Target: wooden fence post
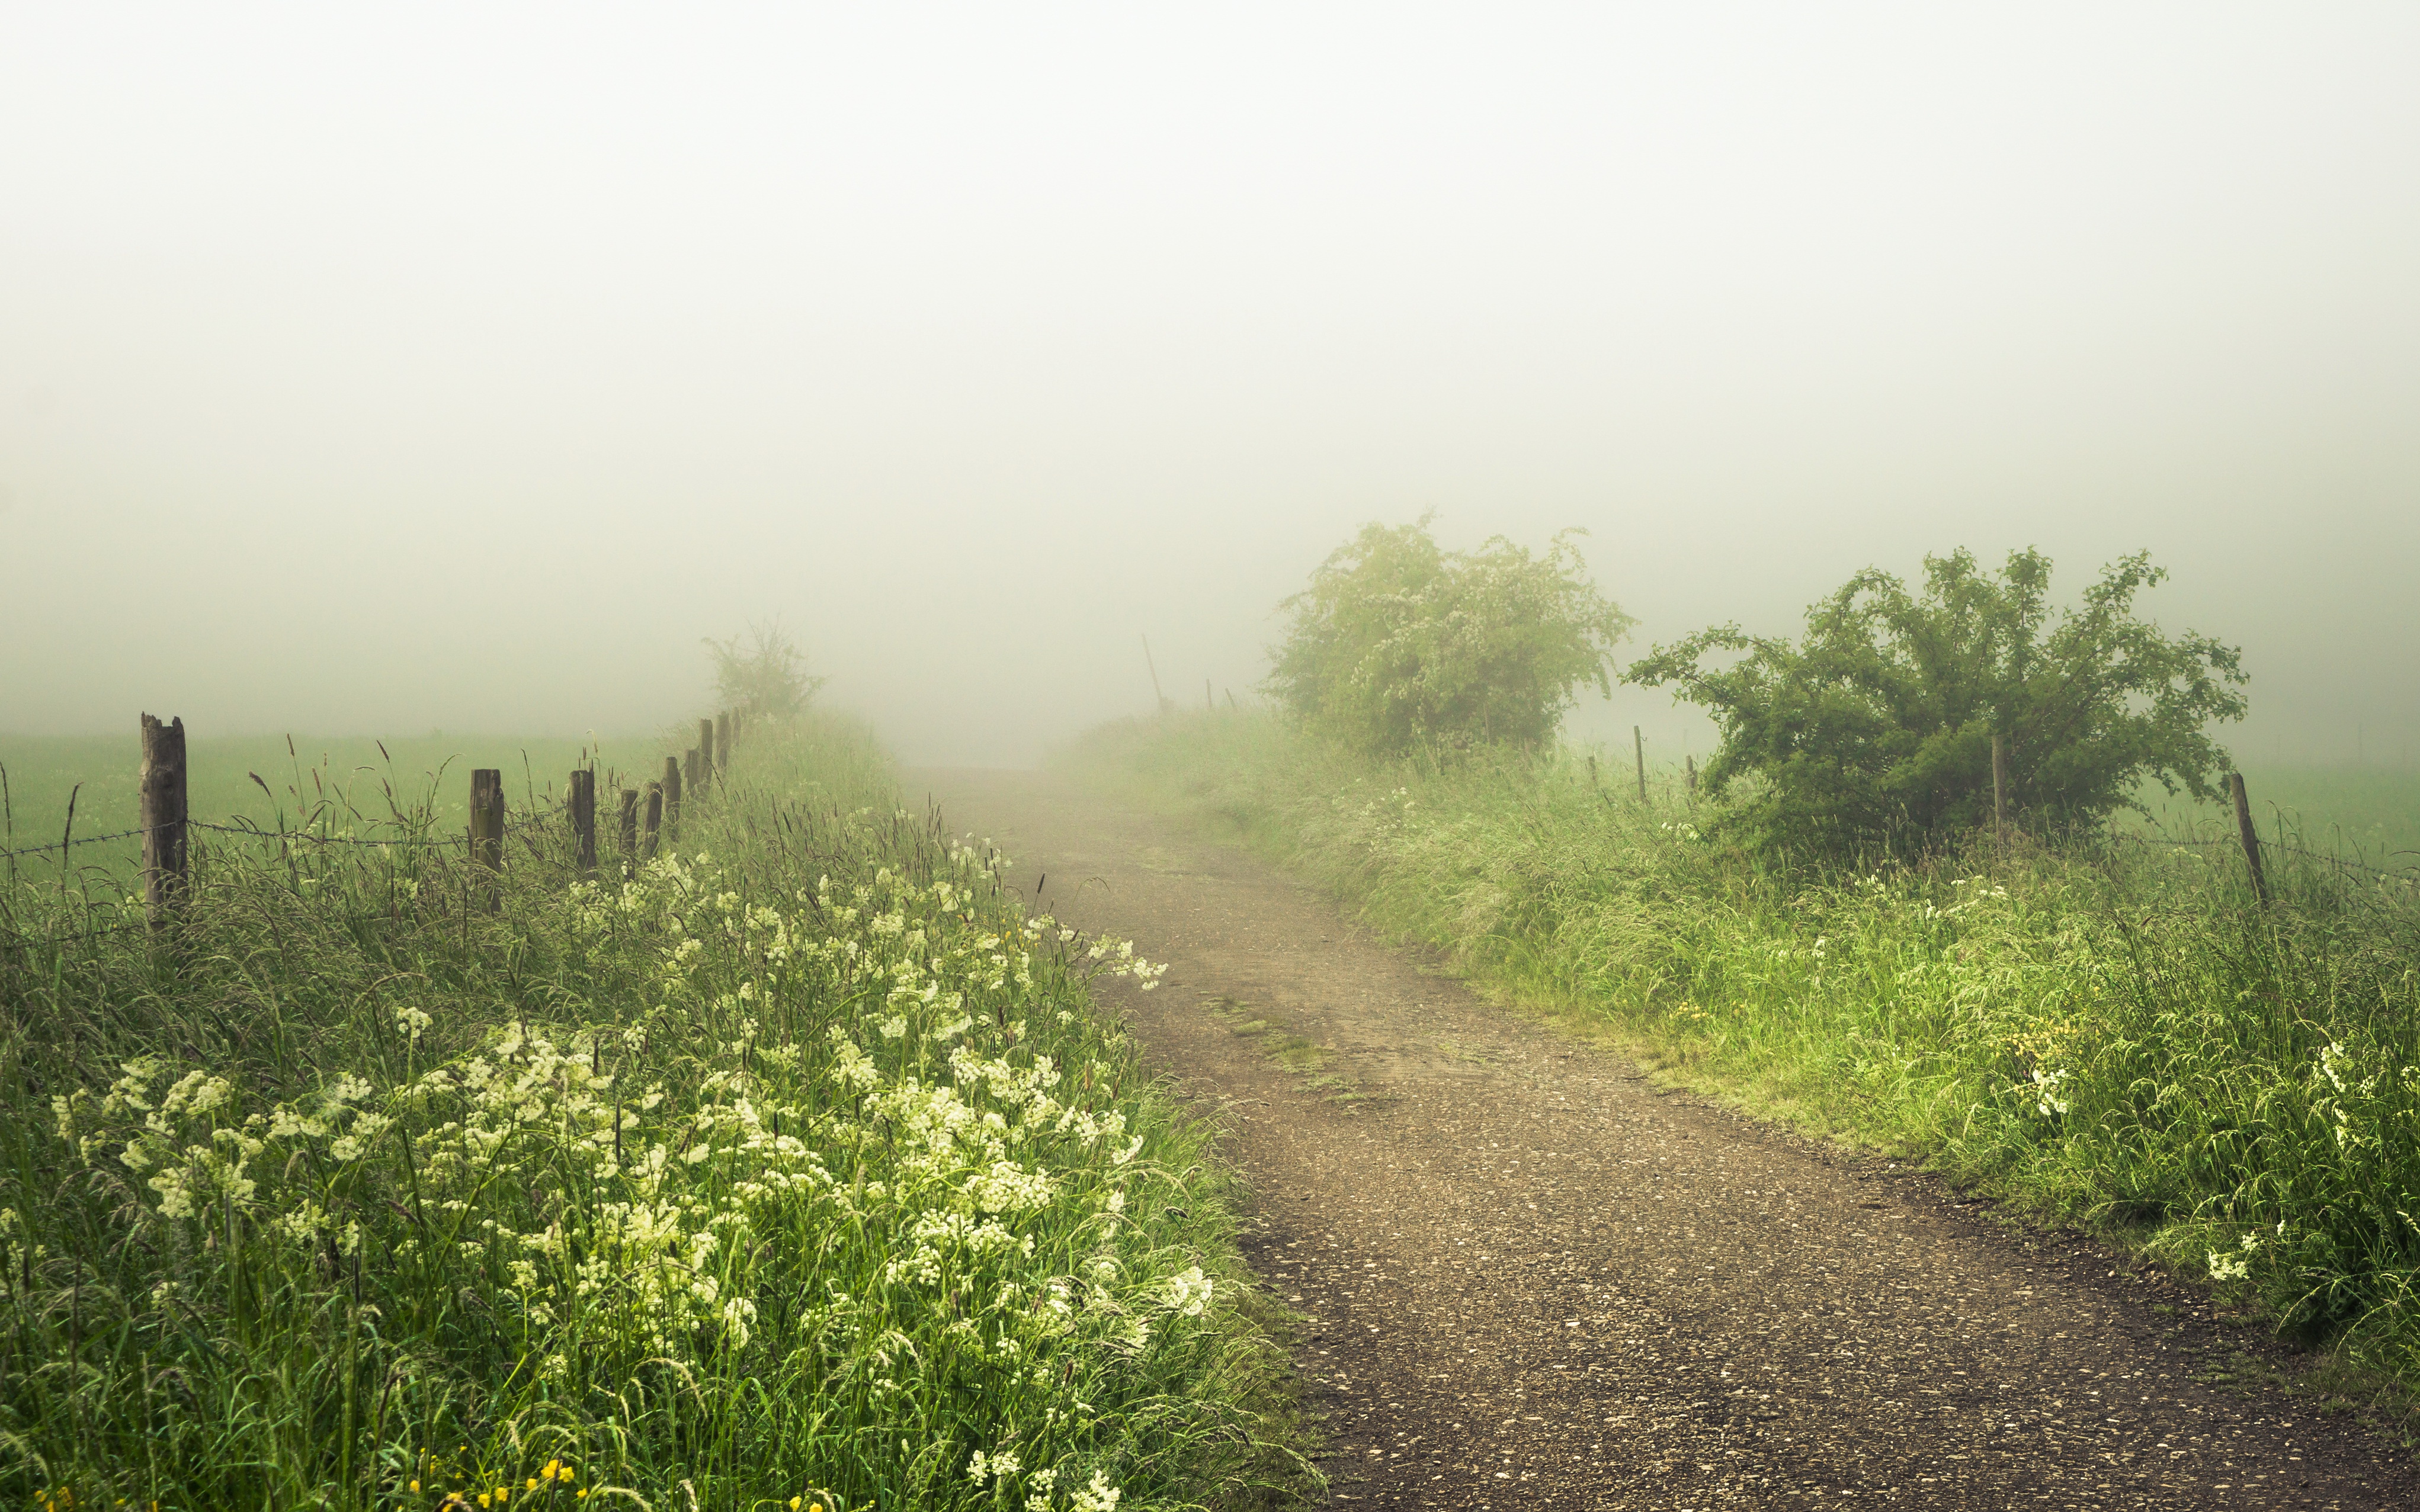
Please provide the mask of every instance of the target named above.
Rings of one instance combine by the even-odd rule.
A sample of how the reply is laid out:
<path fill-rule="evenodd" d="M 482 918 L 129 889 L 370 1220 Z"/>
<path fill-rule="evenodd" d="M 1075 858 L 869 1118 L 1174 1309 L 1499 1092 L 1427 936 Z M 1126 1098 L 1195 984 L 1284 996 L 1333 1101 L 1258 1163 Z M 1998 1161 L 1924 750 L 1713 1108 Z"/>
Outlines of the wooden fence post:
<path fill-rule="evenodd" d="M 597 865 L 595 771 L 582 766 L 569 772 L 566 804 L 575 839 L 578 867 L 582 877 L 594 876 Z"/>
<path fill-rule="evenodd" d="M 715 717 L 715 740 L 718 763 L 722 771 L 727 772 L 735 732 L 733 715 L 728 711 L 723 711 Z"/>
<path fill-rule="evenodd" d="M 1156 713 L 1165 714 L 1173 710 L 1173 703 L 1166 698 L 1156 675 L 1156 663 L 1149 647 L 1147 634 L 1141 637 L 1154 688 Z"/>
<path fill-rule="evenodd" d="M 660 781 L 651 781 L 645 784 L 645 802 L 644 856 L 651 859 L 658 852 L 661 825 L 664 816 L 664 793 Z"/>
<path fill-rule="evenodd" d="M 2227 775 L 2227 783 L 2239 826 L 2239 833 L 2258 903 L 2265 907 L 2270 901 L 2256 826 L 2250 810 L 2244 777 L 2239 771 Z"/>
<path fill-rule="evenodd" d="M 1637 764 L 1638 795 L 1643 804 L 1647 798 L 1647 785 L 1643 753 L 1643 734 L 1639 727 L 1634 725 L 1634 737 Z"/>
<path fill-rule="evenodd" d="M 1699 775 L 1691 753 L 1684 758 L 1684 774 L 1686 793 L 1691 802 L 1694 802 L 1699 784 Z"/>
<path fill-rule="evenodd" d="M 489 913 L 501 910 L 502 840 L 504 816 L 504 796 L 502 769 L 474 769 L 471 775 L 470 832 L 473 865 L 487 873 L 487 905 Z"/>
<path fill-rule="evenodd" d="M 145 713 L 141 717 L 140 816 L 147 910 L 152 929 L 163 928 L 184 900 L 187 876 L 188 803 L 185 732 L 179 717 L 165 723 Z"/>
<path fill-rule="evenodd" d="M 712 781 L 716 769 L 716 732 L 714 720 L 710 717 L 701 717 L 698 722 L 699 738 L 698 752 L 698 763 L 694 784 L 700 796 L 704 795 Z"/>
<path fill-rule="evenodd" d="M 661 785 L 663 811 L 663 836 L 668 842 L 676 842 L 679 837 L 679 825 L 683 783 L 679 759 L 668 756 L 665 761 Z"/>
<path fill-rule="evenodd" d="M 636 790 L 623 789 L 620 793 L 618 835 L 620 855 L 627 870 L 637 858 L 640 794 Z"/>
<path fill-rule="evenodd" d="M 1991 749 L 1993 810 L 1993 828 L 1996 842 L 2005 843 L 2005 789 L 2007 784 L 2005 746 L 1999 732 L 1992 733 Z"/>

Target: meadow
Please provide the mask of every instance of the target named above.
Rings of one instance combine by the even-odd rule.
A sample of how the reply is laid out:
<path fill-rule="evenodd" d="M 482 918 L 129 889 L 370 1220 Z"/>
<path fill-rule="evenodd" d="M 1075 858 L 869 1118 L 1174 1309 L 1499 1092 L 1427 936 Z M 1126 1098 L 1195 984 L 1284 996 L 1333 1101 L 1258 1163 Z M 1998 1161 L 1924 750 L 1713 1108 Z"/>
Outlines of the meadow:
<path fill-rule="evenodd" d="M 2420 768 L 2346 764 L 2243 767 L 2256 821 L 2266 839 L 2384 869 L 2410 869 L 2420 864 Z M 2233 828 L 2232 810 L 2167 796 L 2154 786 L 2137 795 L 2149 813 L 2134 820 L 2128 827 L 2201 832 Z"/>
<path fill-rule="evenodd" d="M 502 769 L 512 806 L 529 810 L 555 801 L 570 768 L 594 763 L 605 786 L 618 768 L 643 780 L 659 742 L 645 733 L 581 739 L 432 734 L 417 738 L 188 735 L 189 803 L 194 819 L 275 830 L 282 826 L 359 830 L 392 822 L 398 808 L 420 812 L 433 822 L 453 825 L 467 824 L 468 773 L 474 765 Z M 110 736 L 0 736 L 0 852 L 54 844 L 70 834 L 88 837 L 125 832 L 138 824 L 139 739 L 131 730 Z M 140 863 L 136 841 L 74 847 L 72 868 L 118 876 Z M 56 880 L 57 852 L 24 864 L 47 869 Z"/>
<path fill-rule="evenodd" d="M 1850 870 L 1796 868 L 1715 839 L 1717 809 L 1663 773 L 1641 802 L 1622 750 L 1385 762 L 1351 755 L 1271 715 L 1225 711 L 1131 721 L 1094 732 L 1061 758 L 1072 774 L 1187 819 L 1314 879 L 1395 937 L 1435 948 L 1480 986 L 1622 1043 L 1659 1077 L 1823 1136 L 1926 1162 L 2042 1221 L 2090 1226 L 2353 1364 L 2420 1384 L 2420 880 L 2381 877 L 2285 848 L 2269 855 L 2270 907 L 2254 899 L 2230 816 L 2167 814 L 2170 845 L 2120 830 L 2049 840 L 2019 834 Z M 2295 804 L 2304 842 L 2317 822 L 2389 840 L 2412 818 L 2385 786 L 2253 776 L 2255 795 Z"/>
<path fill-rule="evenodd" d="M 1026 1508 L 1063 1512 L 1245 1504 L 1315 1482 L 1287 1403 L 1283 1355 L 1235 1250 L 1238 1194 L 1210 1145 L 1087 994 L 1105 972 L 1151 985 L 1158 970 L 1120 942 L 1079 937 L 1001 890 L 988 843 L 902 809 L 888 763 L 861 728 L 821 718 L 753 734 L 659 853 L 581 877 L 556 817 L 509 833 L 501 878 L 472 864 L 442 805 L 400 794 L 380 845 L 199 835 L 184 910 L 158 933 L 105 889 L 70 903 L 50 876 L 22 877 L 0 904 L 0 1496 L 35 1507 L 439 1507 Z"/>

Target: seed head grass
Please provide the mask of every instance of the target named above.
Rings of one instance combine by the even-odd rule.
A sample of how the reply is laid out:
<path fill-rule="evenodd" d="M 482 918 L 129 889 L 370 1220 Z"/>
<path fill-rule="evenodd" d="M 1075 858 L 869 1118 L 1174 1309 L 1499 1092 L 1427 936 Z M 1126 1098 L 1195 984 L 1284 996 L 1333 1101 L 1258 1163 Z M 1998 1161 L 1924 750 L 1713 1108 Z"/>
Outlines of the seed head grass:
<path fill-rule="evenodd" d="M 2334 1342 L 2346 1361 L 2420 1382 L 2420 887 L 2282 850 L 2269 860 L 2274 905 L 2257 905 L 2227 819 L 2196 837 L 2226 844 L 2156 845 L 2124 834 L 1976 841 L 1952 851 L 1818 872 L 1722 841 L 1721 810 L 1660 779 L 1648 803 L 1593 781 L 1585 750 L 1374 764 L 1253 712 L 1218 712 L 1106 726 L 1063 755 L 1068 766 L 1309 874 L 1392 934 L 1438 948 L 1482 984 L 1620 1039 L 1662 1076 L 1826 1135 L 1925 1160 L 2042 1218 L 2097 1226 L 2303 1338 Z"/>
<path fill-rule="evenodd" d="M 512 832 L 497 912 L 458 848 L 330 846 L 236 840 L 196 846 L 189 907 L 169 931 L 89 932 L 141 918 L 132 903 L 24 884 L 1 911 L 0 1184 L 0 1494 L 45 1505 L 492 1507 L 1028 1507 L 1086 1512 L 1247 1502 L 1313 1483 L 1282 1397 L 1283 1362 L 1234 1248 L 1237 1193 L 1210 1146 L 1087 994 L 1104 973 L 1153 986 L 1160 966 L 1021 909 L 986 842 L 900 809 L 887 764 L 861 729 L 818 717 L 755 735 L 657 857 L 581 876 L 556 826 Z M 397 838 L 438 834 L 438 810 L 424 799 L 388 816 Z"/>

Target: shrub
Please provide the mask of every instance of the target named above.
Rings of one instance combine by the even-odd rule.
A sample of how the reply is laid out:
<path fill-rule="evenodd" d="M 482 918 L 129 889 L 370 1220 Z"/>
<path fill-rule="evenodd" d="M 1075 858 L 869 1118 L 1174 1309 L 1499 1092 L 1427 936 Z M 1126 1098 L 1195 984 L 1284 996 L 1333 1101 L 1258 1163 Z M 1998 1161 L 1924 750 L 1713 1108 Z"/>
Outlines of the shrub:
<path fill-rule="evenodd" d="M 2142 552 L 2109 566 L 2073 611 L 2047 606 L 2051 562 L 2036 550 L 2011 553 L 2001 574 L 1985 574 L 1964 550 L 1928 560 L 1922 596 L 1876 568 L 1862 572 L 1809 610 L 1803 643 L 1745 636 L 1734 624 L 1703 630 L 1631 666 L 1625 679 L 1647 686 L 1677 684 L 1680 698 L 1709 709 L 1722 729 L 1723 745 L 1705 774 L 1714 795 L 1749 773 L 1766 779 L 1741 806 L 1740 819 L 1768 841 L 1838 855 L 1892 842 L 1926 847 L 1993 817 L 1993 736 L 2004 745 L 2008 806 L 2041 828 L 2094 823 L 2125 806 L 2147 778 L 2207 799 L 2228 758 L 2203 726 L 2243 714 L 2238 650 L 2194 632 L 2172 639 L 2131 611 L 2134 594 L 2165 577 Z M 1745 651 L 1746 656 L 1719 671 L 1705 666 L 1712 653 Z"/>
<path fill-rule="evenodd" d="M 777 622 L 768 626 L 751 625 L 747 643 L 736 636 L 727 640 L 704 640 L 715 665 L 717 700 L 758 718 L 790 719 L 805 712 L 826 678 L 807 674 L 805 653 Z"/>
<path fill-rule="evenodd" d="M 1414 524 L 1389 528 L 1373 523 L 1326 559 L 1305 591 L 1283 601 L 1293 622 L 1264 686 L 1288 710 L 1358 751 L 1397 754 L 1419 747 L 1541 742 L 1551 736 L 1582 685 L 1610 692 L 1609 651 L 1634 623 L 1587 579 L 1574 529 L 1559 533 L 1543 558 L 1497 536 L 1472 553 L 1441 551 L 1422 518 Z"/>

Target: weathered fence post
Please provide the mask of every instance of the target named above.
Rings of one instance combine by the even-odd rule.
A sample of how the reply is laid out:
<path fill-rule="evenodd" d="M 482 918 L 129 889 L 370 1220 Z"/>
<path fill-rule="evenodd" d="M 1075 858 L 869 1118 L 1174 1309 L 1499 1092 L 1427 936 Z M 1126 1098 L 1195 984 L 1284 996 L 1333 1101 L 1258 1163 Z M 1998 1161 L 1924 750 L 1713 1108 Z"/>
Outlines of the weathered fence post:
<path fill-rule="evenodd" d="M 1993 804 L 1993 830 L 1996 842 L 2005 844 L 2005 789 L 2007 784 L 2006 753 L 2001 733 L 1993 732 L 1991 740 L 1992 775 Z"/>
<path fill-rule="evenodd" d="M 1154 688 L 1156 712 L 1163 715 L 1172 711 L 1174 705 L 1165 695 L 1156 675 L 1156 663 L 1149 647 L 1147 634 L 1141 637 Z"/>
<path fill-rule="evenodd" d="M 165 723 L 147 714 L 141 715 L 140 818 L 147 909 L 152 929 L 163 928 L 183 902 L 187 876 L 187 840 L 188 800 L 185 733 L 179 717 Z"/>
<path fill-rule="evenodd" d="M 1634 736 L 1638 793 L 1642 804 L 1647 800 L 1647 784 L 1643 752 L 1643 735 L 1639 726 L 1634 726 Z"/>
<path fill-rule="evenodd" d="M 716 716 L 715 733 L 717 759 L 721 770 L 727 773 L 734 735 L 734 716 L 728 711 L 723 711 Z"/>
<path fill-rule="evenodd" d="M 645 784 L 644 856 L 651 859 L 658 852 L 661 825 L 664 815 L 664 794 L 660 781 L 651 781 Z"/>
<path fill-rule="evenodd" d="M 2266 884 L 2256 826 L 2250 810 L 2244 777 L 2239 771 L 2227 775 L 2227 785 L 2233 803 L 2241 840 L 2258 903 L 2264 907 L 2270 903 L 2270 894 Z"/>
<path fill-rule="evenodd" d="M 504 816 L 504 795 L 502 769 L 474 769 L 471 775 L 470 834 L 473 865 L 487 874 L 487 905 L 489 912 L 501 911 L 502 841 Z"/>
<path fill-rule="evenodd" d="M 667 841 L 677 841 L 679 835 L 679 821 L 683 789 L 682 775 L 679 759 L 667 756 L 661 781 L 663 833 Z"/>
<path fill-rule="evenodd" d="M 1699 785 L 1699 776 L 1692 752 L 1684 758 L 1684 775 L 1686 794 L 1693 804 Z"/>
<path fill-rule="evenodd" d="M 595 772 L 588 767 L 574 768 L 569 774 L 566 804 L 575 839 L 578 867 L 582 877 L 594 876 L 597 865 Z"/>
<path fill-rule="evenodd" d="M 697 749 L 698 763 L 694 784 L 701 797 L 711 783 L 715 773 L 716 750 L 716 732 L 714 720 L 710 717 L 701 717 L 698 722 L 699 743 Z"/>
<path fill-rule="evenodd" d="M 623 789 L 620 793 L 618 835 L 620 855 L 627 870 L 637 858 L 640 794 L 636 790 Z"/>

